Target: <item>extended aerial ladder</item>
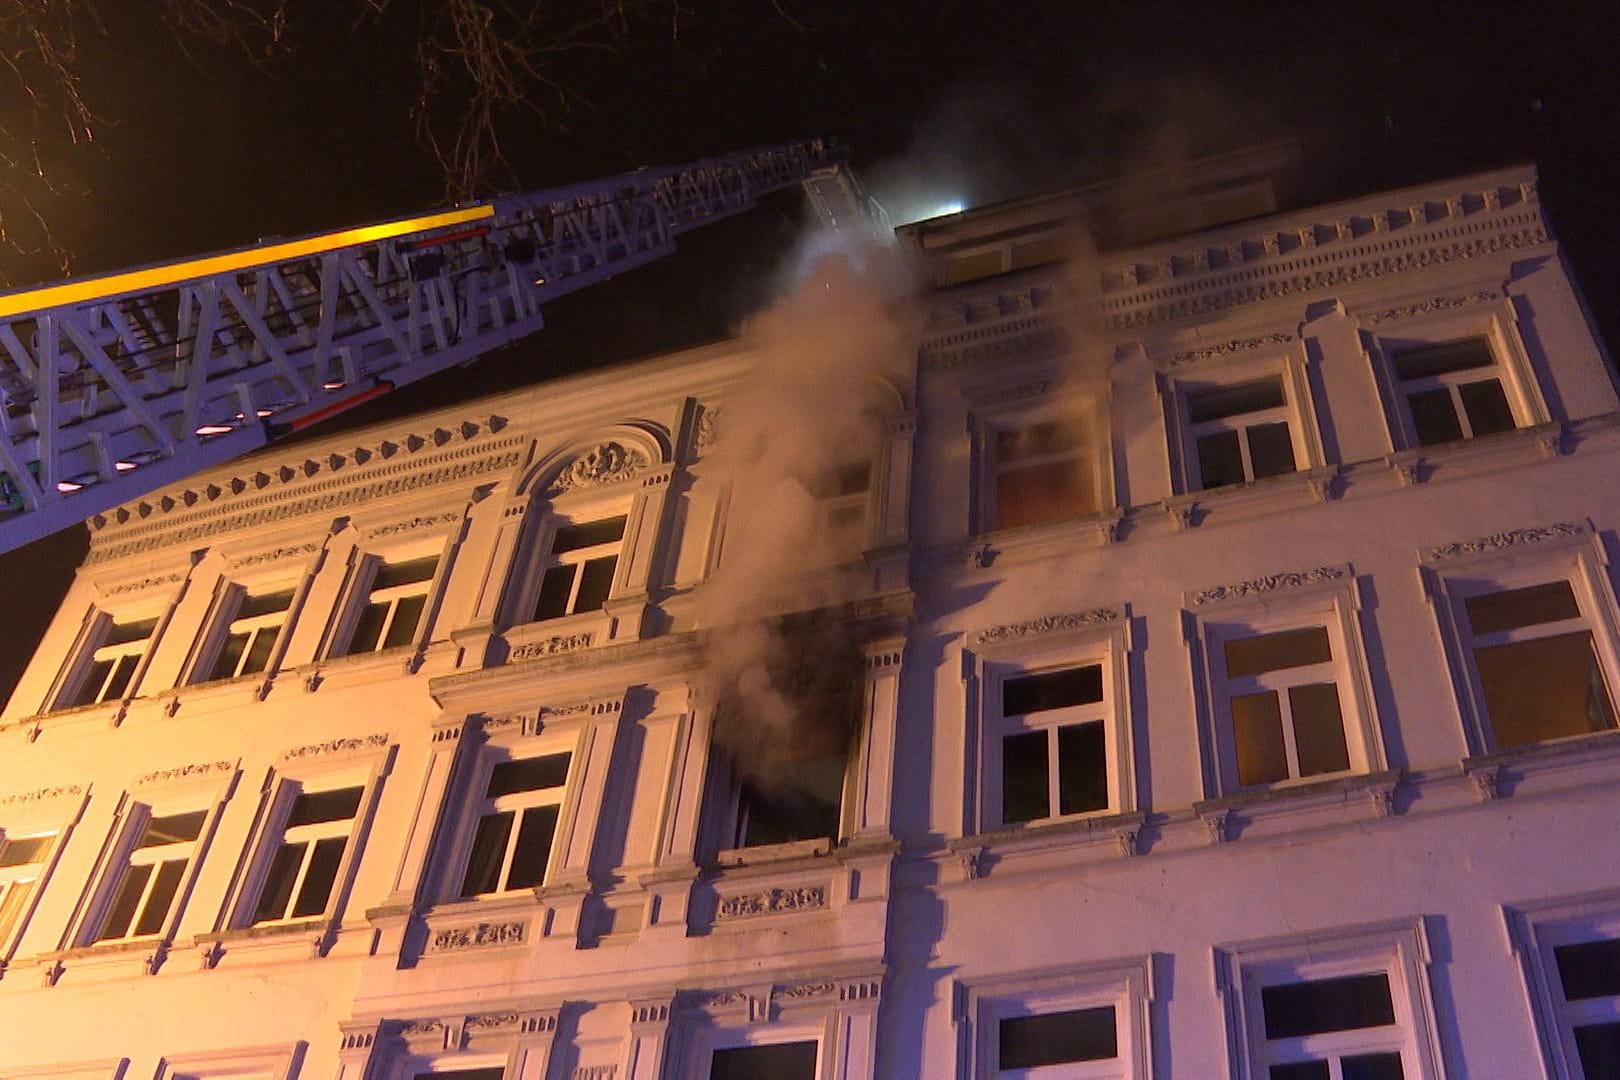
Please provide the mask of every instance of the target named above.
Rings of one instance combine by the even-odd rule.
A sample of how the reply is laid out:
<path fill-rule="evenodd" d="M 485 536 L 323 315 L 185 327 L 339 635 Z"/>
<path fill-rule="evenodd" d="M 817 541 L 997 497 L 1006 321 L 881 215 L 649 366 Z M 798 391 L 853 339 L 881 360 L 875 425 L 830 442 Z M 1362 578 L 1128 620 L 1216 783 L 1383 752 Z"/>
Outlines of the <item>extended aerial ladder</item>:
<path fill-rule="evenodd" d="M 761 194 L 803 183 L 824 220 L 843 218 L 864 200 L 842 169 L 842 152 L 833 144 L 805 141 L 457 207 L 447 211 L 0 294 L 0 551 L 9 550 L 278 439 L 402 385 L 455 366 L 543 328 L 542 304 L 671 253 L 678 234 L 748 209 Z"/>

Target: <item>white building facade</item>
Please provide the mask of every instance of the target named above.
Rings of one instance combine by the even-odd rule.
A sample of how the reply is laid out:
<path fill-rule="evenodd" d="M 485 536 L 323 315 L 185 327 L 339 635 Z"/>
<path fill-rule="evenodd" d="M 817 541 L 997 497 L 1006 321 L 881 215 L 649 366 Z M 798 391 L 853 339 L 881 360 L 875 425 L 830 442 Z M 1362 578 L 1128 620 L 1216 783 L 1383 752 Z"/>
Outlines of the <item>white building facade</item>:
<path fill-rule="evenodd" d="M 202 476 L 93 522 L 90 555 L 0 723 L 0 1077 L 615 1080 L 1227 1076 L 1275 1080 L 1620 1076 L 1620 628 L 1611 560 L 1620 542 L 1620 402 L 1606 361 L 1522 167 L 1281 214 L 1259 183 L 1231 173 L 1147 227 L 1170 238 L 1079 256 L 1070 228 L 1095 191 L 974 211 L 900 230 L 937 282 L 901 366 L 847 396 L 872 437 L 802 476 L 818 583 L 757 612 L 793 671 L 850 686 L 794 702 L 830 719 L 759 773 L 728 685 L 712 675 L 731 646 L 704 599 L 736 564 L 747 488 L 726 452 L 766 357 L 745 338 L 281 449 Z"/>

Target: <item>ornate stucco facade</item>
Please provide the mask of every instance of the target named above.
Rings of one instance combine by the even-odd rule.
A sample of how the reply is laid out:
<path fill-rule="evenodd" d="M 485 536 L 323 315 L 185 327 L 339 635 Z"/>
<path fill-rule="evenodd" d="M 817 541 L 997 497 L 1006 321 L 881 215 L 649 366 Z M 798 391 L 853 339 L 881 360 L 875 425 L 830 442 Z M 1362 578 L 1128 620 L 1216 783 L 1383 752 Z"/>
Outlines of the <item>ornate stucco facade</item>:
<path fill-rule="evenodd" d="M 1620 407 L 1610 370 L 1538 204 L 1533 171 L 1521 167 L 1299 211 L 1277 212 L 1253 176 L 1185 190 L 1166 239 L 1086 248 L 1072 222 L 1107 207 L 1090 191 L 988 208 L 901 229 L 900 242 L 935 278 L 889 371 L 788 377 L 786 421 L 754 424 L 783 445 L 819 436 L 840 446 L 789 476 L 809 510 L 754 611 L 737 568 L 760 477 L 741 452 L 759 396 L 771 340 L 748 337 L 299 444 L 208 473 L 93 522 L 90 555 L 0 721 L 0 1077 L 692 1079 L 711 1077 L 1524 1077 L 1593 1075 L 1620 1040 L 1620 795 L 1620 632 L 1610 560 L 1620 525 Z M 848 694 L 801 693 L 796 710 L 838 715 L 756 769 L 727 669 L 739 619 L 785 643 L 762 667 L 835 672 Z M 815 382 L 861 415 L 856 438 L 816 411 Z"/>

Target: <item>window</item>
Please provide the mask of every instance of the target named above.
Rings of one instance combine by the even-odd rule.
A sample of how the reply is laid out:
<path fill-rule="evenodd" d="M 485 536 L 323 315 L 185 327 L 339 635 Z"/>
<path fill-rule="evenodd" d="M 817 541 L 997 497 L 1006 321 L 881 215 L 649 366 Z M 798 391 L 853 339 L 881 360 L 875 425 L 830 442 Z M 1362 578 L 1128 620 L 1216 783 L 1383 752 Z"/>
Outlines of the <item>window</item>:
<path fill-rule="evenodd" d="M 1190 390 L 1185 397 L 1187 429 L 1197 476 L 1189 478 L 1190 488 L 1206 490 L 1294 472 L 1297 467 L 1292 417 L 1282 375 L 1273 375 L 1244 382 Z"/>
<path fill-rule="evenodd" d="M 445 1071 L 418 1072 L 413 1076 L 413 1080 L 503 1080 L 506 1074 L 504 1066 L 491 1066 L 491 1067 Z"/>
<path fill-rule="evenodd" d="M 1332 639 L 1327 625 L 1312 625 L 1244 636 L 1230 636 L 1220 642 L 1220 659 L 1223 667 L 1225 704 L 1236 761 L 1236 779 L 1240 786 L 1249 787 L 1348 771 L 1351 765 L 1338 686 L 1339 667 L 1335 660 Z"/>
<path fill-rule="evenodd" d="M 1067 1080 L 1136 1080 L 1149 1074 L 1148 1006 L 1152 996 L 1152 963 L 1146 958 L 970 981 L 959 986 L 968 1004 L 960 1021 L 971 1025 L 976 1067 L 972 1075 L 989 1080 L 996 1078 L 1063 1078 Z"/>
<path fill-rule="evenodd" d="M 364 791 L 358 786 L 323 791 L 300 791 L 289 802 L 279 842 L 270 858 L 250 920 L 254 924 L 319 916 L 327 912 Z"/>
<path fill-rule="evenodd" d="M 1093 513 L 1101 507 L 1096 454 L 1084 425 L 1076 420 L 1052 418 L 992 429 L 988 435 L 990 487 L 986 517 L 987 527 L 998 530 Z"/>
<path fill-rule="evenodd" d="M 541 577 L 538 595 L 532 617 L 534 622 L 602 609 L 610 593 L 617 568 L 627 517 L 620 515 L 578 523 L 561 523 L 556 527 Z"/>
<path fill-rule="evenodd" d="M 359 613 L 345 653 L 353 655 L 409 644 L 416 638 L 437 568 L 437 556 L 430 556 L 406 561 L 380 563 L 375 567 L 365 605 Z"/>
<path fill-rule="evenodd" d="M 840 833 L 844 785 L 848 764 L 847 749 L 824 740 L 822 744 L 803 747 L 802 755 L 777 762 L 763 775 L 738 777 L 734 782 L 735 827 L 730 845 L 733 849 L 809 840 L 838 840 Z"/>
<path fill-rule="evenodd" d="M 1110 761 L 1116 756 L 1112 701 L 1102 662 L 1006 677 L 1000 681 L 1001 732 L 994 748 L 999 749 L 1000 821 L 1004 824 L 1018 824 L 1107 810 L 1116 805 L 1110 775 Z"/>
<path fill-rule="evenodd" d="M 1613 891 L 1574 898 L 1535 902 L 1528 911 L 1504 909 L 1510 936 L 1523 960 L 1532 1008 L 1543 1034 L 1546 1075 L 1584 1080 L 1620 1076 L 1620 909 Z"/>
<path fill-rule="evenodd" d="M 564 753 L 499 761 L 491 768 L 483 800 L 475 810 L 477 821 L 460 889 L 462 898 L 539 886 L 546 878 L 568 778 L 571 754 Z"/>
<path fill-rule="evenodd" d="M 1612 699 L 1594 641 L 1591 621 L 1584 614 L 1572 580 L 1561 579 L 1490 592 L 1462 596 L 1460 622 L 1492 745 L 1499 749 L 1613 729 L 1616 722 Z"/>
<path fill-rule="evenodd" d="M 158 620 L 152 618 L 138 621 L 107 622 L 85 670 L 75 681 L 72 689 L 65 693 L 58 707 L 70 707 L 119 700 L 133 691 L 133 679 L 148 648 Z"/>
<path fill-rule="evenodd" d="M 793 1042 L 717 1049 L 713 1052 L 708 1073 L 709 1080 L 815 1080 L 817 1075 L 818 1045 L 815 1041 Z"/>
<path fill-rule="evenodd" d="M 1517 424 L 1491 344 L 1484 336 L 1455 340 L 1394 350 L 1392 361 L 1401 396 L 1416 445 L 1428 446 L 1512 430 Z"/>
<path fill-rule="evenodd" d="M 235 610 L 207 676 L 209 680 L 226 679 L 264 672 L 268 666 L 273 649 L 284 626 L 293 596 L 291 588 L 272 592 L 248 593 L 241 595 L 235 606 Z"/>
<path fill-rule="evenodd" d="M 20 928 L 31 899 L 38 884 L 55 838 L 54 834 L 28 836 L 7 834 L 0 841 L 0 957 L 4 956 L 9 943 Z"/>
<path fill-rule="evenodd" d="M 856 558 L 866 545 L 866 525 L 870 500 L 872 467 L 870 461 L 861 461 L 837 468 L 812 490 L 818 501 L 822 535 L 818 539 L 827 553 L 833 556 Z"/>
<path fill-rule="evenodd" d="M 97 941 L 139 937 L 163 932 L 193 855 L 207 815 L 207 811 L 199 810 L 177 814 L 148 816 L 141 826 L 132 848 L 120 869 L 98 928 L 92 937 Z"/>
<path fill-rule="evenodd" d="M 1217 976 L 1233 1020 L 1235 1064 L 1232 1074 L 1250 1080 L 1423 1080 L 1441 1075 L 1427 980 L 1428 948 L 1424 924 L 1419 922 L 1376 925 L 1339 932 L 1311 932 L 1280 941 L 1217 949 Z"/>

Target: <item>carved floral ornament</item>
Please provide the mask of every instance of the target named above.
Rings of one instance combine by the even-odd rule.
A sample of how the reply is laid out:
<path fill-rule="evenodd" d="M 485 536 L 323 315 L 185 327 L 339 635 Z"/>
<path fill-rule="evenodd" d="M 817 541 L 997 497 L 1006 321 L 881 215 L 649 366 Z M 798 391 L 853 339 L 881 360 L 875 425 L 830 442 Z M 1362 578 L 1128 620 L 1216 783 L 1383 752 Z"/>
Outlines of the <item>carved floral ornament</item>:
<path fill-rule="evenodd" d="M 1235 339 L 1212 345 L 1175 353 L 1162 362 L 1162 366 L 1176 366 L 1221 357 L 1229 356 L 1262 348 L 1285 345 L 1294 340 L 1293 334 L 1277 332 L 1250 338 Z"/>
<path fill-rule="evenodd" d="M 627 447 L 616 441 L 606 441 L 598 444 L 583 452 L 562 468 L 547 490 L 547 496 L 555 496 L 575 490 L 606 485 L 631 479 L 651 466 L 648 457 L 637 448 Z"/>
<path fill-rule="evenodd" d="M 1454 558 L 1585 536 L 1591 531 L 1585 522 L 1572 521 L 1543 526 L 1510 530 L 1468 540 L 1455 542 L 1430 548 L 1423 553 L 1425 561 L 1442 561 Z"/>
<path fill-rule="evenodd" d="M 1273 574 L 1229 584 L 1220 585 L 1195 592 L 1191 602 L 1196 606 L 1210 603 L 1249 597 L 1347 579 L 1350 575 L 1350 569 L 1342 564 Z"/>
<path fill-rule="evenodd" d="M 1037 636 L 1050 633 L 1099 625 L 1117 621 L 1122 617 L 1119 609 L 1108 607 L 1102 607 L 1082 612 L 1043 616 L 1021 622 L 990 627 L 976 632 L 973 638 L 975 644 L 982 645 Z"/>
<path fill-rule="evenodd" d="M 825 908 L 827 904 L 827 888 L 823 885 L 769 888 L 754 892 L 721 898 L 716 918 L 722 920 L 760 916 L 795 911 Z"/>
<path fill-rule="evenodd" d="M 135 782 L 137 786 L 166 781 L 173 781 L 204 776 L 216 773 L 232 771 L 236 766 L 235 762 L 227 760 L 220 760 L 212 762 L 198 763 L 149 772 L 139 777 Z"/>
<path fill-rule="evenodd" d="M 0 806 L 9 806 L 33 802 L 42 802 L 60 798 L 81 795 L 84 790 L 82 786 L 74 785 L 43 787 L 29 791 L 0 795 Z"/>

